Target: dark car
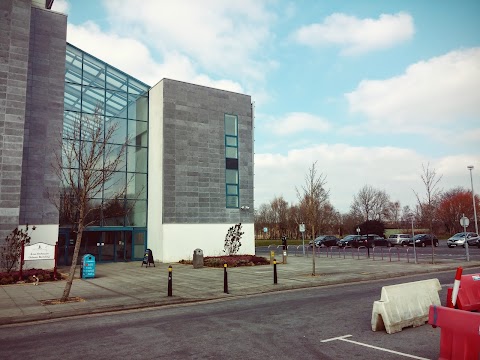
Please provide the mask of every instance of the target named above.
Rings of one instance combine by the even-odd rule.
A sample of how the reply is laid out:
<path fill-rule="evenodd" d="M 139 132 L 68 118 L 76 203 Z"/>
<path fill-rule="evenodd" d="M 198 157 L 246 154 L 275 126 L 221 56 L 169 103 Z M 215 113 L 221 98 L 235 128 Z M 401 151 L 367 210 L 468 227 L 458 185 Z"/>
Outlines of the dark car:
<path fill-rule="evenodd" d="M 312 244 L 315 243 L 316 248 L 317 247 L 325 247 L 336 246 L 339 240 L 336 236 L 332 235 L 321 235 L 316 238 L 313 242 L 311 241 L 309 242 L 309 246 L 312 247 Z"/>
<path fill-rule="evenodd" d="M 357 243 L 360 239 L 360 236 L 358 235 L 348 235 L 341 239 L 342 240 L 337 241 L 337 246 L 342 247 L 348 246 L 351 247 L 358 246 Z"/>
<path fill-rule="evenodd" d="M 429 245 L 431 246 L 433 239 L 433 243 L 436 248 L 439 244 L 438 240 L 434 235 L 430 234 L 418 234 L 414 236 L 414 238 L 409 240 L 409 246 L 413 246 L 413 245 L 415 241 L 415 246 L 425 247 L 425 246 Z"/>
<path fill-rule="evenodd" d="M 366 235 L 361 235 L 359 240 L 356 241 L 356 242 L 352 245 L 356 247 L 360 246 L 364 246 L 372 248 L 378 246 L 390 246 L 390 245 L 389 241 L 384 238 L 383 237 L 376 234 L 368 234 Z"/>

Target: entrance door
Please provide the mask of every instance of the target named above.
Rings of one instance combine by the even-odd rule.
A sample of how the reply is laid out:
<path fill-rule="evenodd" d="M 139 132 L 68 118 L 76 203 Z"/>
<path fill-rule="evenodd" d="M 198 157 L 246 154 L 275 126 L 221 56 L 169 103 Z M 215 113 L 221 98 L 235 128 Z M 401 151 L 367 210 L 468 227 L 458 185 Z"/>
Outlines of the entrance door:
<path fill-rule="evenodd" d="M 60 229 L 59 231 L 57 247 L 57 265 L 61 266 L 65 266 L 70 265 L 70 261 L 68 259 L 68 247 L 69 243 L 70 231 L 69 229 Z"/>
<path fill-rule="evenodd" d="M 146 230 L 133 230 L 133 253 L 132 260 L 139 260 L 143 259 L 147 244 Z"/>

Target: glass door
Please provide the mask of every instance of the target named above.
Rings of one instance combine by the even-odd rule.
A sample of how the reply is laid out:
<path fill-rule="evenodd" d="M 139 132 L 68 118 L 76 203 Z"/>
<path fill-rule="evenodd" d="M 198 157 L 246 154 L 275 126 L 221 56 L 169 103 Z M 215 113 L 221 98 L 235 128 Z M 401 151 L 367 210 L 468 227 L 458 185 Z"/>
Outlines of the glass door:
<path fill-rule="evenodd" d="M 146 230 L 133 230 L 133 253 L 132 260 L 142 260 L 147 246 L 147 241 Z"/>

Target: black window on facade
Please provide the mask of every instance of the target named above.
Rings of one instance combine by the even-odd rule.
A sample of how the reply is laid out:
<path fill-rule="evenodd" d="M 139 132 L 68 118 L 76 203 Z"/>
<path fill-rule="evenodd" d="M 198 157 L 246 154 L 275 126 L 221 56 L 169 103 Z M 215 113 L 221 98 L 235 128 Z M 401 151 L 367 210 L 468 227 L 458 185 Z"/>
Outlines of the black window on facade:
<path fill-rule="evenodd" d="M 235 115 L 225 114 L 225 147 L 226 169 L 226 208 L 239 208 L 239 183 L 238 160 L 238 117 Z"/>

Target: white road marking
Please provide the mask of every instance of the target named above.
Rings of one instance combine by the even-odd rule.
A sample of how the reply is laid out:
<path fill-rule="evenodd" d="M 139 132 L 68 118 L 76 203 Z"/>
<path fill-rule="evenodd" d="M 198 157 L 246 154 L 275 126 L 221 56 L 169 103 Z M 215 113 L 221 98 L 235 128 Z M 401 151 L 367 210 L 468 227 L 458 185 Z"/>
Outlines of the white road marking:
<path fill-rule="evenodd" d="M 363 346 L 374 349 L 391 353 L 411 358 L 415 359 L 426 360 L 430 360 L 427 358 L 419 357 L 417 356 L 404 353 L 375 346 L 366 344 L 351 340 L 346 338 L 353 336 L 351 335 L 345 335 L 343 336 L 337 337 L 329 339 L 323 340 L 320 342 L 328 342 L 338 340 L 347 342 Z"/>

